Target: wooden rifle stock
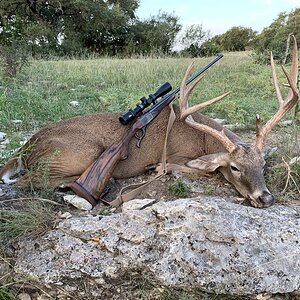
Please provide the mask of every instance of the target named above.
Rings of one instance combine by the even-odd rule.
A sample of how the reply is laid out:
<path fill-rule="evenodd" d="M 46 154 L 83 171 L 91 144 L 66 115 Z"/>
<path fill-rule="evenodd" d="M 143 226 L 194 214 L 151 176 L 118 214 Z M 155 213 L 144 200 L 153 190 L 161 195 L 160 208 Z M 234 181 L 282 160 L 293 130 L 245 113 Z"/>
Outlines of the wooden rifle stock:
<path fill-rule="evenodd" d="M 128 153 L 129 143 L 139 130 L 141 130 L 157 117 L 162 110 L 170 103 L 174 100 L 176 95 L 173 93 L 166 96 L 158 103 L 138 118 L 118 143 L 113 144 L 104 151 L 88 169 L 86 169 L 80 177 L 68 186 L 77 194 L 77 195 L 84 198 L 90 202 L 94 208 L 103 193 L 108 182 L 111 177 L 116 166 L 119 161 L 124 160 L 128 157 Z"/>

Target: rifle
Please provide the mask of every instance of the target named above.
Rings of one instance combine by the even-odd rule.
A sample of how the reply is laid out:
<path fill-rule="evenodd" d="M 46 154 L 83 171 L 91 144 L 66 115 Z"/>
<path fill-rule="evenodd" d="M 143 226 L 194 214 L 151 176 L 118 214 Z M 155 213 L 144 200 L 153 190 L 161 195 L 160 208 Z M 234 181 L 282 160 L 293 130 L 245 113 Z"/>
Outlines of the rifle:
<path fill-rule="evenodd" d="M 135 121 L 118 143 L 113 144 L 106 149 L 96 160 L 92 165 L 85 170 L 79 178 L 68 186 L 79 196 L 84 198 L 90 202 L 94 208 L 102 194 L 119 161 L 127 159 L 128 155 L 128 147 L 131 140 L 138 132 L 142 130 L 142 134 L 137 145 L 138 147 L 145 134 L 145 128 L 150 123 L 159 115 L 161 111 L 173 101 L 180 90 L 180 86 L 171 93 L 167 95 L 165 95 L 171 88 L 170 84 L 166 82 L 153 94 L 150 94 L 147 100 L 145 97 L 141 98 L 141 103 L 137 105 L 135 109 L 130 110 L 119 118 L 119 120 L 124 126 L 135 119 Z M 190 83 L 214 64 L 223 57 L 223 53 L 219 53 L 216 58 L 188 79 L 186 84 Z M 143 113 L 142 113 L 145 108 L 152 104 L 154 105 Z M 160 101 L 156 102 L 156 101 L 160 96 L 164 95 Z"/>

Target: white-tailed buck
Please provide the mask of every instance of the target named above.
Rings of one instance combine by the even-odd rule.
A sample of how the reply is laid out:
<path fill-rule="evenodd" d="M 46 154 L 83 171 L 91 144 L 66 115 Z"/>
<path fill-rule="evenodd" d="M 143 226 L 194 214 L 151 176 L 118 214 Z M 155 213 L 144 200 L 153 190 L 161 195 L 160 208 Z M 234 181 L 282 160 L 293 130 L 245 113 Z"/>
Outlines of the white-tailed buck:
<path fill-rule="evenodd" d="M 298 73 L 298 56 L 295 37 L 292 58 L 292 64 L 290 73 L 283 67 L 289 86 L 289 91 L 285 100 L 282 99 L 272 56 L 271 61 L 272 74 L 279 105 L 278 111 L 263 127 L 258 115 L 256 121 L 256 142 L 252 144 L 245 143 L 234 133 L 223 127 L 213 120 L 201 114 L 196 111 L 221 99 L 224 95 L 189 108 L 187 100 L 198 80 L 188 88 L 185 83 L 187 78 L 192 69 L 192 65 L 188 68 L 181 85 L 179 107 L 175 107 L 176 119 L 168 139 L 167 156 L 168 169 L 172 170 L 177 169 L 187 172 L 197 169 L 206 172 L 220 171 L 228 181 L 232 183 L 242 196 L 249 199 L 255 207 L 267 207 L 273 204 L 274 198 L 266 186 L 263 173 L 265 163 L 263 151 L 267 136 L 272 129 L 298 101 L 297 79 Z M 32 185 L 38 187 L 45 185 L 55 187 L 73 182 L 90 166 L 105 149 L 122 138 L 127 128 L 118 122 L 119 113 L 98 113 L 97 114 L 82 116 L 64 120 L 46 127 L 35 134 L 18 152 L 16 156 L 8 161 L 0 171 L 0 178 L 5 183 L 11 183 L 16 181 L 19 186 L 25 186 Z M 140 148 L 136 148 L 135 141 L 131 141 L 129 148 L 129 157 L 118 164 L 112 175 L 116 178 L 127 178 L 144 173 L 148 167 L 159 164 L 163 150 L 165 133 L 170 109 L 166 108 L 149 126 Z M 13 176 L 22 169 L 27 172 L 15 180 Z M 43 171 L 47 176 L 42 177 Z"/>

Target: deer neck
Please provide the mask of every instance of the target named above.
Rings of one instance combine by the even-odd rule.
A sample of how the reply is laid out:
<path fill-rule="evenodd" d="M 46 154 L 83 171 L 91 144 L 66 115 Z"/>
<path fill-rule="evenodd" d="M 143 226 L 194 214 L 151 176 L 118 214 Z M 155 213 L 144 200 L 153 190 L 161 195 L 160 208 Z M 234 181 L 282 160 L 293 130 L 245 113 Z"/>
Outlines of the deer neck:
<path fill-rule="evenodd" d="M 215 120 L 205 116 L 200 113 L 194 113 L 192 117 L 196 120 L 195 121 L 206 125 L 211 127 L 219 131 L 223 130 L 223 127 L 226 135 L 233 143 L 238 144 L 243 143 L 241 139 L 241 138 L 231 131 L 229 129 L 225 128 L 216 121 Z M 221 152 L 225 150 L 224 146 L 217 140 L 213 137 L 212 137 L 208 134 L 205 133 L 205 153 L 208 154 L 212 153 Z"/>

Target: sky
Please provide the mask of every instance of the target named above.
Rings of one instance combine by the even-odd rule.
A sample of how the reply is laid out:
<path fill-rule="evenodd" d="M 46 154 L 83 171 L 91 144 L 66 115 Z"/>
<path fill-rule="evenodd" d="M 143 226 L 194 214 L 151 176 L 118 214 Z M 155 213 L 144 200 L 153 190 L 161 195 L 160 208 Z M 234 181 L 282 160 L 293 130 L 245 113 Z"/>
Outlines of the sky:
<path fill-rule="evenodd" d="M 179 23 L 185 26 L 193 24 L 202 24 L 203 30 L 211 32 L 211 35 L 222 34 L 234 26 L 250 27 L 259 32 L 264 28 L 269 26 L 277 17 L 280 12 L 289 12 L 293 9 L 300 7 L 300 0 L 182 0 L 140 0 L 140 6 L 136 12 L 138 17 L 142 19 L 148 18 L 151 16 L 156 16 L 160 10 L 169 13 L 173 13 L 180 18 Z"/>

